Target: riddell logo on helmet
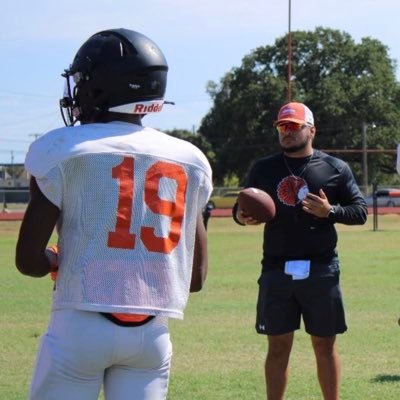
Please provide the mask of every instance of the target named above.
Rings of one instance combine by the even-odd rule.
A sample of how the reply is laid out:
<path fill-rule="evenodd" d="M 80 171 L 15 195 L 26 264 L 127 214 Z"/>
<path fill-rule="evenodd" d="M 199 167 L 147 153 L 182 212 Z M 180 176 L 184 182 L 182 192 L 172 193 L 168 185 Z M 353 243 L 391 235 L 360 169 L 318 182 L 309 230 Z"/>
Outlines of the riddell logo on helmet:
<path fill-rule="evenodd" d="M 159 112 L 162 110 L 163 106 L 163 104 L 161 103 L 153 103 L 149 105 L 148 105 L 141 103 L 137 103 L 139 104 L 135 104 L 133 113 L 134 112 L 136 114 L 142 114 L 153 112 Z"/>

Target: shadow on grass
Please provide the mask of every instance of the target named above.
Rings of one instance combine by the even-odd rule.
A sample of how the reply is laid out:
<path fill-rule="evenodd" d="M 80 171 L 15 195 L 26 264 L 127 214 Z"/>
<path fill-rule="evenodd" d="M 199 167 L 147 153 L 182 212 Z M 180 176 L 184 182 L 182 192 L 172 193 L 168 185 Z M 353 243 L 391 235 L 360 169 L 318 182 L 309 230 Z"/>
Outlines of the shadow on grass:
<path fill-rule="evenodd" d="M 400 375 L 393 375 L 381 374 L 379 375 L 378 375 L 374 378 L 371 381 L 375 383 L 389 383 L 400 382 Z"/>

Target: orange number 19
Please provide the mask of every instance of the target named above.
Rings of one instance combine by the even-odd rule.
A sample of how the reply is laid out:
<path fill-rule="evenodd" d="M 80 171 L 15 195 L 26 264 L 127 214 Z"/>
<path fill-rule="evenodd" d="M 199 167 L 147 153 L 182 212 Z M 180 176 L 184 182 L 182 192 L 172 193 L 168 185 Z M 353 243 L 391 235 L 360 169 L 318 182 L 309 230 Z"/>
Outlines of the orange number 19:
<path fill-rule="evenodd" d="M 168 162 L 159 161 L 155 163 L 146 171 L 144 191 L 144 202 L 151 211 L 157 214 L 171 218 L 170 229 L 167 237 L 163 237 L 155 236 L 155 227 L 142 226 L 140 232 L 140 237 L 144 245 L 149 251 L 169 254 L 178 244 L 181 236 L 181 228 L 184 214 L 187 184 L 187 176 L 185 171 L 182 166 Z M 116 222 L 115 231 L 108 233 L 108 247 L 116 248 L 131 249 L 135 249 L 135 243 L 136 235 L 130 232 L 133 206 L 134 189 L 134 159 L 129 157 L 124 157 L 123 162 L 112 169 L 112 177 L 118 180 L 119 186 L 118 208 L 116 214 Z M 175 201 L 169 201 L 160 198 L 158 192 L 161 178 L 167 178 L 175 180 L 176 184 L 176 190 Z"/>

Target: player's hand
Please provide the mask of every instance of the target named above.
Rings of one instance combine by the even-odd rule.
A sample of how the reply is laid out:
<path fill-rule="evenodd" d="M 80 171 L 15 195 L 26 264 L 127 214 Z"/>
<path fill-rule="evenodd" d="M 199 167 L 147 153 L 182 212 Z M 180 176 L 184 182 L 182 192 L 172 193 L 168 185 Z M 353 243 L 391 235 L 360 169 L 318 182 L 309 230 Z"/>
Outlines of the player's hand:
<path fill-rule="evenodd" d="M 302 202 L 302 207 L 304 211 L 320 218 L 326 218 L 330 212 L 331 206 L 323 190 L 321 188 L 319 191 L 319 196 L 312 193 L 308 193 L 304 200 Z"/>
<path fill-rule="evenodd" d="M 58 256 L 59 250 L 57 245 L 53 245 L 48 247 L 47 247 L 45 251 L 46 256 L 49 261 L 50 265 L 50 276 L 53 281 L 56 281 L 58 273 Z"/>

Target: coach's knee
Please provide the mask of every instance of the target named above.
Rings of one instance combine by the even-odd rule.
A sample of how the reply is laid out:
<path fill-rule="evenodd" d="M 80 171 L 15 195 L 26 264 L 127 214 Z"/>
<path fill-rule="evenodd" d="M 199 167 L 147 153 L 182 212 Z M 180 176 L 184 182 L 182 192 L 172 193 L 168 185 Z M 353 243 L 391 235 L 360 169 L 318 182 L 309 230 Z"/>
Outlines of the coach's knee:
<path fill-rule="evenodd" d="M 335 342 L 336 336 L 328 337 L 322 337 L 312 336 L 311 338 L 314 351 L 317 357 L 331 357 L 335 354 L 336 350 Z"/>
<path fill-rule="evenodd" d="M 285 359 L 289 357 L 291 351 L 293 340 L 293 333 L 288 333 L 290 334 L 268 336 L 268 349 L 267 358 L 272 359 Z"/>

